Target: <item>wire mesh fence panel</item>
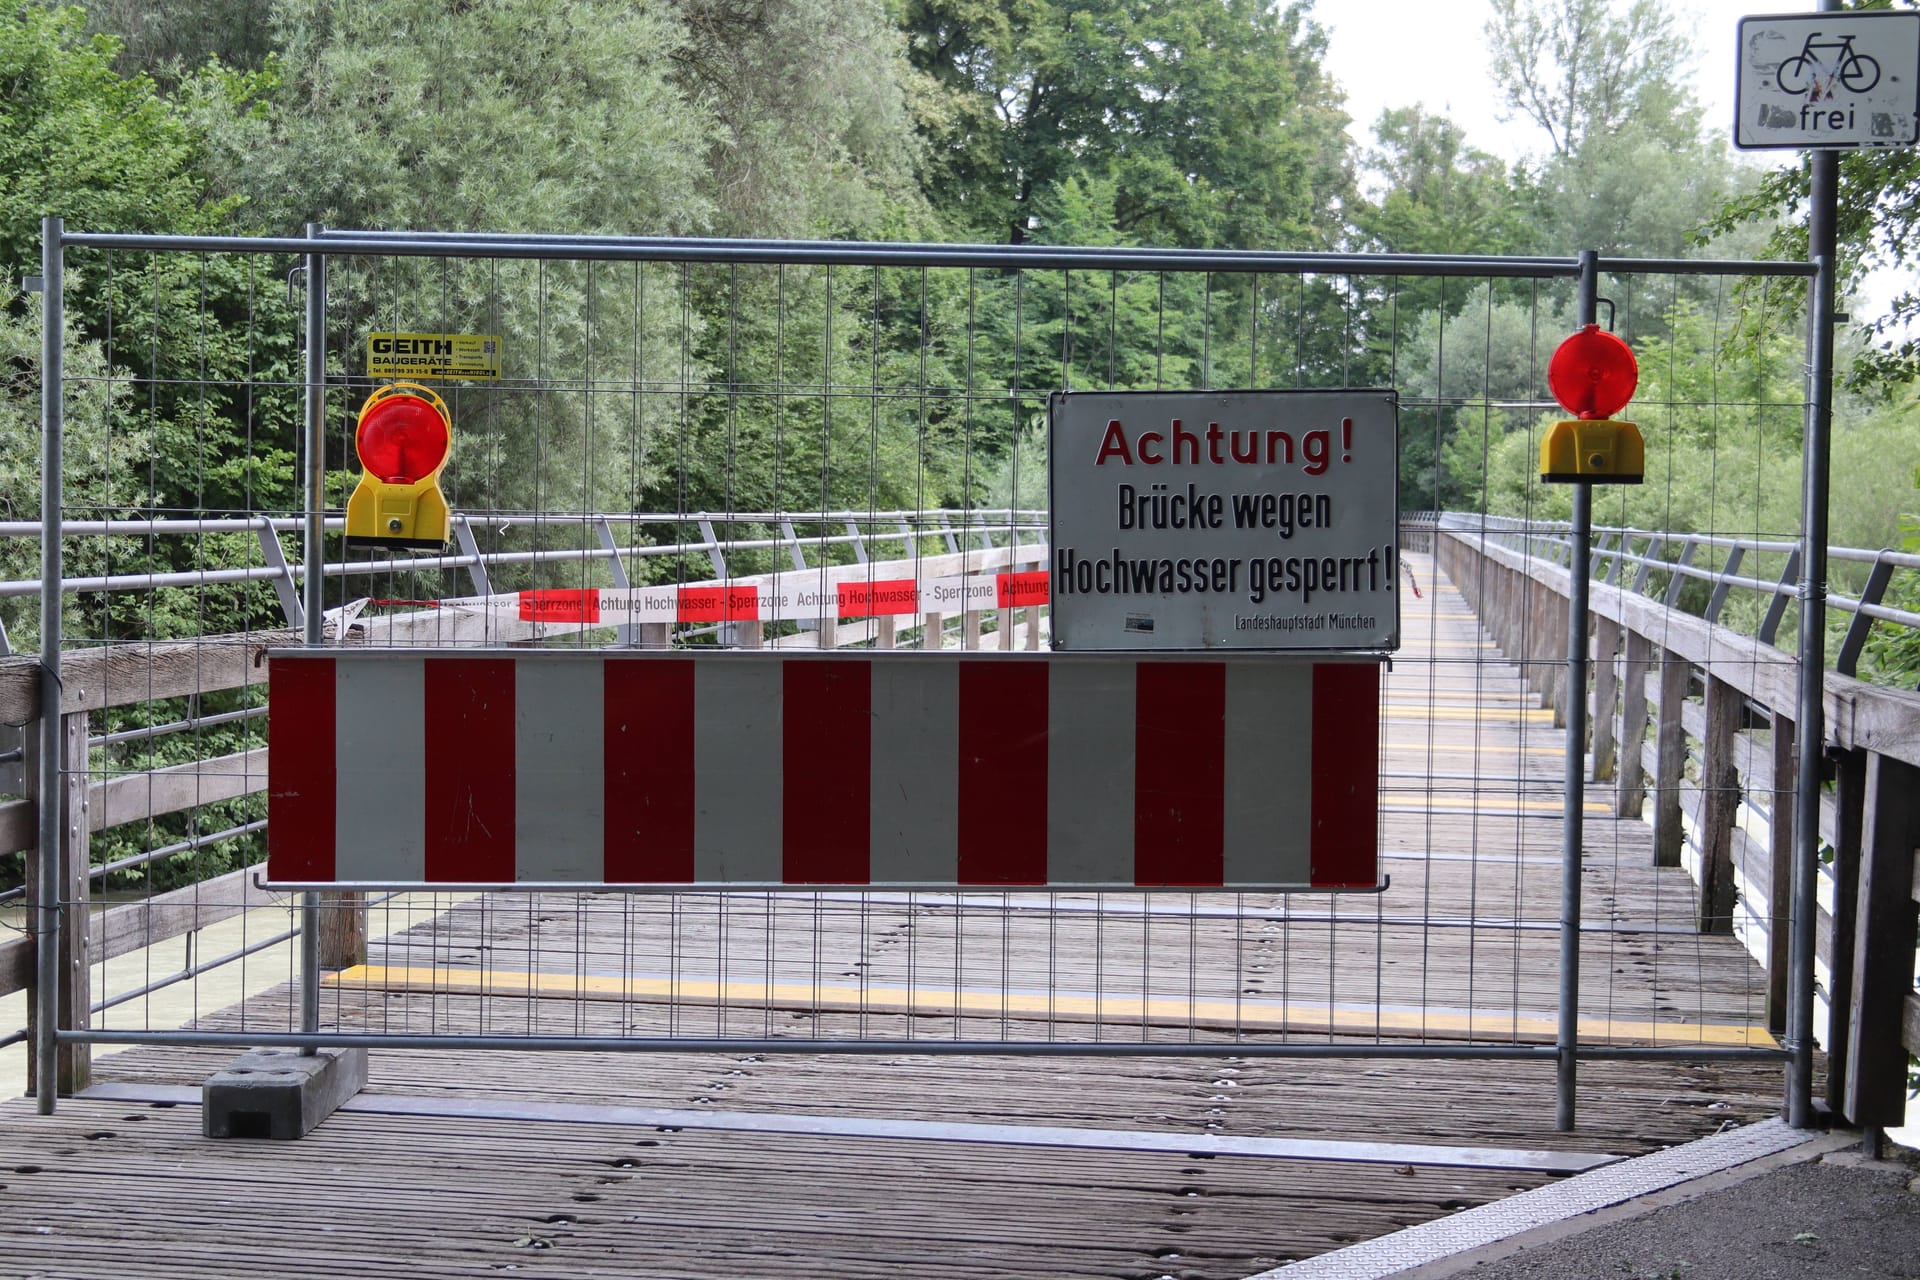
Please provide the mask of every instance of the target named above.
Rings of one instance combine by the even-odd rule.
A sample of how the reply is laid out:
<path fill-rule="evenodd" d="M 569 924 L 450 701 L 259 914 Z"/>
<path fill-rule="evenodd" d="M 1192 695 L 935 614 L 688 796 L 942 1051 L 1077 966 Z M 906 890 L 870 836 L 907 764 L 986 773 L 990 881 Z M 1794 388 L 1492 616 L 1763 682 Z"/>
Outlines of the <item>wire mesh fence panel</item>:
<path fill-rule="evenodd" d="M 1568 498 L 1537 475 L 1547 356 L 1574 324 L 1571 262 L 1433 263 L 1053 251 L 1025 266 L 984 251 L 849 246 L 837 252 L 528 240 L 499 253 L 462 241 L 342 236 L 324 274 L 324 563 L 303 564 L 301 259 L 282 254 L 80 245 L 69 249 L 66 495 L 67 713 L 85 717 L 93 976 L 84 1027 L 103 1040 L 178 1029 L 270 1035 L 301 1026 L 294 899 L 256 879 L 267 809 L 265 680 L 276 648 L 299 644 L 304 573 L 321 572 L 329 645 L 451 649 L 1045 649 L 1050 606 L 937 594 L 941 584 L 1047 569 L 1047 399 L 1055 391 L 1392 388 L 1399 394 L 1400 640 L 1375 705 L 1347 709 L 1379 720 L 1379 893 L 756 888 L 737 892 L 413 891 L 322 895 L 321 1031 L 464 1043 L 786 1041 L 1314 1051 L 1545 1047 L 1555 1038 L 1561 924 Z M 1797 539 L 1804 283 L 1734 266 L 1607 275 L 1612 324 L 1639 353 L 1647 480 L 1596 496 L 1594 725 L 1585 812 L 1578 1038 L 1585 1048 L 1771 1049 L 1767 957 L 1784 932 L 1775 747 L 1793 671 L 1773 604 Z M 357 417 L 419 342 L 453 430 L 445 550 L 344 551 L 341 511 L 358 477 Z M 822 779 L 863 767 L 869 745 L 831 721 L 745 740 L 728 767 L 763 780 L 798 752 Z M 32 637 L 38 591 L 25 522 L 0 526 L 0 614 L 16 647 Z M 435 342 L 493 342 L 498 375 L 434 379 Z M 688 740 L 654 747 L 664 769 L 695 752 Z M 868 820 L 820 805 L 821 828 Z M 1046 787 L 1037 775 L 1009 783 L 1009 800 Z"/>

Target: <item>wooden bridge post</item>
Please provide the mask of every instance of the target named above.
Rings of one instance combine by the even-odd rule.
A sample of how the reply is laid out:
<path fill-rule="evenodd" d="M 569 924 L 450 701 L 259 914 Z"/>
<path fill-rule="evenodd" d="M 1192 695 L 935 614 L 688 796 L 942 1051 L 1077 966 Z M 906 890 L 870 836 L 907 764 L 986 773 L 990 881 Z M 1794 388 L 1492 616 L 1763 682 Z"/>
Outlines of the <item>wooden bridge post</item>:
<path fill-rule="evenodd" d="M 1621 631 L 1619 622 L 1600 616 L 1595 622 L 1593 710 L 1591 722 L 1592 781 L 1605 781 L 1616 773 L 1615 718 L 1619 701 L 1619 676 L 1616 660 Z"/>
<path fill-rule="evenodd" d="M 929 612 L 921 616 L 922 628 L 919 648 L 936 650 L 943 647 L 944 614 L 936 612 Z"/>
<path fill-rule="evenodd" d="M 1524 658 L 1518 646 L 1521 635 L 1521 598 L 1517 574 L 1498 562 L 1484 561 L 1486 578 L 1494 584 L 1494 597 L 1490 629 L 1502 652 L 1513 659 Z M 1527 675 L 1523 667 L 1522 676 Z"/>
<path fill-rule="evenodd" d="M 1866 818 L 1869 766 L 1868 753 L 1858 749 L 1834 753 L 1835 779 L 1832 830 L 1833 909 L 1826 935 L 1827 986 L 1829 1009 L 1827 1083 L 1828 1104 L 1837 1113 L 1846 1115 L 1855 981 L 1856 942 Z"/>
<path fill-rule="evenodd" d="M 336 971 L 365 963 L 367 954 L 367 915 L 366 896 L 363 891 L 318 892 L 319 963 L 322 968 Z"/>
<path fill-rule="evenodd" d="M 1734 754 L 1743 698 L 1734 686 L 1709 674 L 1706 693 L 1706 731 L 1702 749 L 1700 831 L 1701 870 L 1697 928 L 1703 933 L 1732 933 L 1736 894 L 1732 842 L 1741 796 Z"/>
<path fill-rule="evenodd" d="M 665 649 L 671 647 L 671 634 L 672 624 L 662 622 L 640 623 L 638 629 L 639 647 L 646 649 Z"/>
<path fill-rule="evenodd" d="M 1767 1013 L 1769 1030 L 1778 1037 L 1786 1030 L 1792 889 L 1793 813 L 1796 793 L 1797 767 L 1794 723 L 1779 712 L 1773 712 L 1771 736 L 1772 798 L 1769 814 L 1769 881 L 1767 979 Z"/>
<path fill-rule="evenodd" d="M 1452 538 L 1440 538 L 1441 543 L 1455 549 L 1451 551 L 1447 562 L 1441 565 L 1441 570 L 1457 585 L 1484 632 L 1496 644 L 1503 644 L 1504 612 L 1503 579 L 1498 571 L 1500 567 L 1485 558 L 1470 566 L 1463 564 L 1465 553 L 1458 550 Z"/>
<path fill-rule="evenodd" d="M 1503 653 L 1513 662 L 1523 656 L 1517 646 L 1521 632 L 1520 611 L 1521 605 L 1514 574 L 1496 562 L 1488 562 L 1487 573 L 1497 582 L 1497 593 L 1494 605 L 1495 614 L 1491 630 Z"/>
<path fill-rule="evenodd" d="M 875 649 L 890 650 L 896 648 L 897 634 L 897 619 L 895 615 L 885 614 L 876 618 Z"/>
<path fill-rule="evenodd" d="M 60 921 L 59 993 L 56 1024 L 59 1029 L 83 1029 L 89 1025 L 91 1013 L 91 951 L 89 905 L 90 890 L 88 741 L 89 717 L 85 711 L 60 716 L 62 733 L 61 844 L 55 851 L 35 850 L 34 859 L 50 856 L 58 860 L 61 901 L 57 905 Z M 88 1087 L 91 1077 L 91 1046 L 71 1043 L 56 1050 L 56 1094 L 65 1097 Z M 28 1079 L 30 1093 L 37 1078 L 36 1032 L 39 1026 L 37 997 L 28 999 Z M 28 874 L 28 919 L 39 922 L 38 875 Z M 26 757 L 28 795 L 38 794 L 38 753 L 29 751 Z M 39 983 L 52 977 L 35 973 L 35 997 Z"/>
<path fill-rule="evenodd" d="M 1683 835 L 1680 787 L 1685 759 L 1684 707 L 1688 689 L 1690 670 L 1686 658 L 1662 647 L 1659 652 L 1659 689 L 1656 726 L 1656 749 L 1654 839 L 1654 866 L 1680 867 Z"/>
<path fill-rule="evenodd" d="M 1523 586 L 1528 605 L 1524 645 L 1528 681 L 1538 697 L 1541 710 L 1553 707 L 1553 675 L 1555 664 L 1565 659 L 1563 655 L 1556 657 L 1551 640 L 1551 613 L 1548 602 L 1558 598 L 1537 582 L 1529 578 Z"/>
<path fill-rule="evenodd" d="M 1437 562 L 1440 571 L 1455 583 L 1485 632 L 1497 644 L 1501 643 L 1503 596 L 1502 583 L 1496 563 L 1481 557 L 1471 565 L 1465 563 L 1466 554 L 1452 537 L 1437 536 L 1437 546 L 1447 547 L 1448 555 Z"/>
<path fill-rule="evenodd" d="M 1561 658 L 1559 663 L 1550 662 L 1544 669 L 1547 682 L 1547 703 L 1553 709 L 1552 726 L 1557 729 L 1565 729 L 1567 722 L 1567 711 L 1571 698 L 1584 697 L 1585 691 L 1571 688 L 1571 678 L 1566 666 L 1566 655 L 1570 652 L 1572 643 L 1566 598 L 1556 593 L 1548 593 L 1548 631 L 1549 661 L 1555 653 Z"/>
<path fill-rule="evenodd" d="M 1853 1125 L 1873 1130 L 1902 1123 L 1905 1110 L 1908 1057 L 1903 1031 L 1907 999 L 1913 990 L 1916 940 L 1914 885 L 1915 847 L 1920 844 L 1920 768 L 1875 753 L 1868 760 L 1851 1017 L 1847 1072 L 1847 1118 Z"/>
<path fill-rule="evenodd" d="M 1653 648 L 1651 640 L 1629 628 L 1626 632 L 1620 740 L 1620 760 L 1616 789 L 1616 816 L 1639 817 L 1645 797 L 1645 773 L 1643 747 L 1648 718 L 1646 688 Z"/>

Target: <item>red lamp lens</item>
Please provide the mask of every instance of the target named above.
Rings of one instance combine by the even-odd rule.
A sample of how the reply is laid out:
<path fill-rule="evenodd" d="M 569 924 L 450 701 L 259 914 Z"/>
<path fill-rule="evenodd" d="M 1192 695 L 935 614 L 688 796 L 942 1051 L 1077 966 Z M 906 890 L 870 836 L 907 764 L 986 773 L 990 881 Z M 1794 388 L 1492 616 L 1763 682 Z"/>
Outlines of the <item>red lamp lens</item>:
<path fill-rule="evenodd" d="M 1565 340 L 1551 356 L 1547 374 L 1550 390 L 1563 409 L 1581 419 L 1610 419 L 1630 401 L 1637 386 L 1637 362 L 1626 342 L 1594 325 L 1587 325 Z"/>
<path fill-rule="evenodd" d="M 446 421 L 431 404 L 415 396 L 395 395 L 375 404 L 360 423 L 356 438 L 356 450 L 367 471 L 389 483 L 412 483 L 431 473 L 444 460 L 450 444 Z"/>

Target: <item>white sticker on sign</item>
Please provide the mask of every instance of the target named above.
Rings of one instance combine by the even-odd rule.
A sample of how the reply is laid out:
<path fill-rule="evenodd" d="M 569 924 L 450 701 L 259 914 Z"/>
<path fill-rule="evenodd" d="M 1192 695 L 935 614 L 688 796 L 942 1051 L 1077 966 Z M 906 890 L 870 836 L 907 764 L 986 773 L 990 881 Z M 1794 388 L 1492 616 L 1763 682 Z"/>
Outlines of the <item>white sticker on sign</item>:
<path fill-rule="evenodd" d="M 1058 393 L 1050 401 L 1052 632 L 1056 650 L 1224 649 L 1380 652 L 1398 647 L 1397 396 L 1390 390 Z"/>

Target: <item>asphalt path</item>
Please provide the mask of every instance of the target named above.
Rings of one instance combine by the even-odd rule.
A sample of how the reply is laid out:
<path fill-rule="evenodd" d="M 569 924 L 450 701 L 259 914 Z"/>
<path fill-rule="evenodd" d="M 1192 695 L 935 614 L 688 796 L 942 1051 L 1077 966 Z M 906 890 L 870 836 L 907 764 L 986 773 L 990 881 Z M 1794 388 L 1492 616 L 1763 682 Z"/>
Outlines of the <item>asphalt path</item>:
<path fill-rule="evenodd" d="M 1869 1161 L 1854 1153 L 1833 1154 L 1778 1168 L 1649 1212 L 1554 1236 L 1502 1257 L 1456 1259 L 1452 1266 L 1421 1268 L 1414 1276 L 1456 1275 L 1479 1280 L 1787 1280 L 1920 1279 L 1920 1156 L 1896 1147 L 1890 1160 Z"/>

